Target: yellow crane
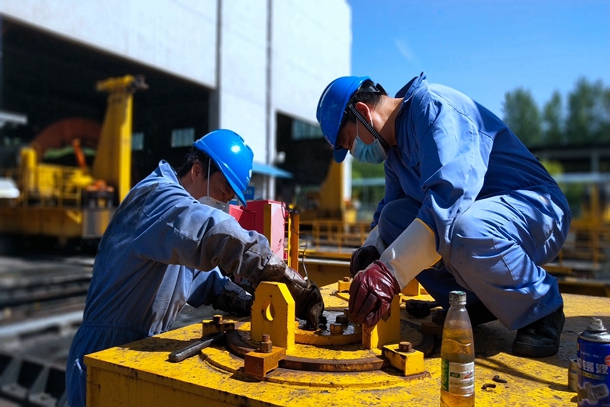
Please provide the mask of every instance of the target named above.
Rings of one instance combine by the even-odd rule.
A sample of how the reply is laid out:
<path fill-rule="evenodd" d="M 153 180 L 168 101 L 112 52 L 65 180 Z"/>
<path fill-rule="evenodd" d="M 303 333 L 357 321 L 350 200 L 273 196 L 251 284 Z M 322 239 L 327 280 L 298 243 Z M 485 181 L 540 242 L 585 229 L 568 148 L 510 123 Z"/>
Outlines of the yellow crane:
<path fill-rule="evenodd" d="M 144 77 L 127 75 L 123 77 L 110 78 L 97 83 L 96 90 L 108 93 L 106 113 L 99 137 L 95 159 L 91 169 L 86 165 L 78 139 L 71 140 L 79 167 L 64 166 L 40 162 L 40 153 L 33 143 L 21 149 L 19 167 L 5 170 L 5 177 L 13 180 L 19 191 L 18 197 L 0 200 L 0 233 L 15 236 L 48 236 L 57 238 L 60 244 L 66 244 L 69 239 L 95 239 L 101 237 L 115 211 L 115 205 L 125 197 L 131 186 L 131 151 L 133 95 L 136 91 L 147 88 Z"/>

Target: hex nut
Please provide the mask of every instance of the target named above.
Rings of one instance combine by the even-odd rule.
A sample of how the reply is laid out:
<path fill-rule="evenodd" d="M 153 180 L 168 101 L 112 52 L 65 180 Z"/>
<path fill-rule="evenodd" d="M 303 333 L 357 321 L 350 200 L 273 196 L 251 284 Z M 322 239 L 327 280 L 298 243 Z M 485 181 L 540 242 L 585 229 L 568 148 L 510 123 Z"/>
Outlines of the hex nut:
<path fill-rule="evenodd" d="M 412 352 L 413 349 L 412 344 L 411 342 L 405 341 L 401 341 L 399 344 L 399 351 L 402 352 Z"/>

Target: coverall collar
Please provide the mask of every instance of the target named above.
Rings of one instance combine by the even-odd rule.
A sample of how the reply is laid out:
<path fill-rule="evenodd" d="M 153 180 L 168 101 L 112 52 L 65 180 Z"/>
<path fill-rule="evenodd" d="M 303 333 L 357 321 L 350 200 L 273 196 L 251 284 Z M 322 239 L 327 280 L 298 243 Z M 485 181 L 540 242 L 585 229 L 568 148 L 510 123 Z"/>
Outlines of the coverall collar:
<path fill-rule="evenodd" d="M 161 160 L 158 165 L 158 167 L 156 171 L 159 175 L 165 178 L 167 178 L 176 183 L 180 185 L 182 185 L 180 183 L 176 172 L 167 161 L 163 160 Z"/>
<path fill-rule="evenodd" d="M 420 75 L 415 77 L 408 82 L 404 87 L 399 90 L 395 96 L 397 98 L 403 98 L 406 100 L 410 99 L 418 88 L 421 86 L 422 82 L 426 80 L 426 76 L 423 71 Z"/>

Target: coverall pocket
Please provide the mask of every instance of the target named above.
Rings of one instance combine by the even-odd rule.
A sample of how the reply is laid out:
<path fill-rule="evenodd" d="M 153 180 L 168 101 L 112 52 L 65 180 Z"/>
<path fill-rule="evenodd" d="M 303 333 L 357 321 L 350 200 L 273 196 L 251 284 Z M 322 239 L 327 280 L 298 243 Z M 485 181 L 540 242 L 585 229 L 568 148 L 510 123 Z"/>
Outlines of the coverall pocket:
<path fill-rule="evenodd" d="M 511 199 L 509 204 L 519 211 L 526 221 L 527 227 L 536 246 L 544 246 L 552 235 L 555 225 L 558 220 L 554 208 L 553 202 L 549 191 L 546 187 L 542 186 L 534 190 L 520 190 L 516 191 L 510 195 Z"/>

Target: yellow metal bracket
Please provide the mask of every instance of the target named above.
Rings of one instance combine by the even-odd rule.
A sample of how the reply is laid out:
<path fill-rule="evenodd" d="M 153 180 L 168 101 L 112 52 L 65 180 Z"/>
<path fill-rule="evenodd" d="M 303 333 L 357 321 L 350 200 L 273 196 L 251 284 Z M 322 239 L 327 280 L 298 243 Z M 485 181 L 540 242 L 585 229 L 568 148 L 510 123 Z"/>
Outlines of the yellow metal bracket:
<path fill-rule="evenodd" d="M 420 374 L 424 372 L 424 355 L 423 353 L 412 348 L 412 344 L 409 342 L 400 342 L 399 344 L 387 345 L 383 346 L 382 351 L 383 357 L 389 361 L 391 365 L 400 370 L 404 376 L 408 376 L 416 374 Z"/>
<path fill-rule="evenodd" d="M 425 293 L 425 292 L 419 283 L 416 279 L 412 279 L 402 291 L 403 292 L 400 292 L 406 296 L 418 296 Z"/>
<path fill-rule="evenodd" d="M 244 357 L 244 371 L 247 375 L 262 379 L 265 377 L 268 372 L 278 367 L 280 361 L 286 357 L 286 349 L 281 347 L 273 346 L 268 352 L 258 351 L 247 352 Z"/>
<path fill-rule="evenodd" d="M 274 344 L 285 349 L 289 352 L 295 348 L 295 333 L 296 329 L 295 322 L 295 303 L 288 289 L 284 283 L 270 282 L 261 282 L 258 286 L 255 293 L 255 299 L 252 307 L 251 328 L 251 339 L 255 341 L 262 341 L 264 335 L 269 335 Z"/>
<path fill-rule="evenodd" d="M 349 277 L 344 277 L 343 279 L 338 281 L 337 284 L 337 291 L 338 293 L 349 292 L 351 284 L 352 279 Z"/>
<path fill-rule="evenodd" d="M 393 297 L 389 312 L 375 325 L 370 328 L 363 324 L 362 331 L 362 346 L 366 349 L 378 349 L 388 343 L 400 341 L 400 294 Z"/>

